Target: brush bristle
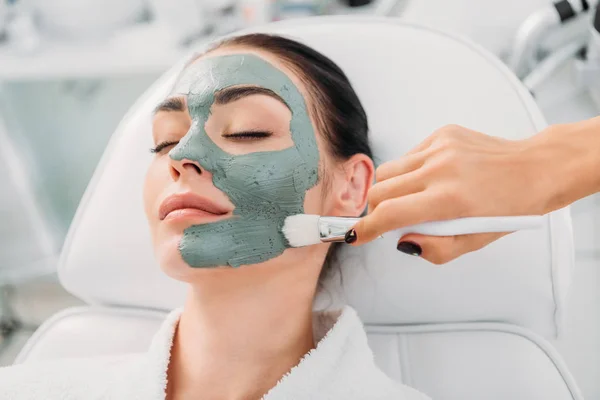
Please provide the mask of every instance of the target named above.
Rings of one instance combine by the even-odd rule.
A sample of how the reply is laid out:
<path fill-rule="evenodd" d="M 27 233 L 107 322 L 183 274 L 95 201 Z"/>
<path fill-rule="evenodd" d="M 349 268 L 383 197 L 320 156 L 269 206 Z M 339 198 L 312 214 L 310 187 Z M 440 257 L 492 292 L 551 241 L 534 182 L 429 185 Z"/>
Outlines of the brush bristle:
<path fill-rule="evenodd" d="M 321 243 L 319 232 L 318 224 L 320 216 L 319 215 L 297 214 L 298 215 L 293 215 L 286 218 L 284 224 L 282 231 L 289 243 L 293 247 L 301 247 Z"/>

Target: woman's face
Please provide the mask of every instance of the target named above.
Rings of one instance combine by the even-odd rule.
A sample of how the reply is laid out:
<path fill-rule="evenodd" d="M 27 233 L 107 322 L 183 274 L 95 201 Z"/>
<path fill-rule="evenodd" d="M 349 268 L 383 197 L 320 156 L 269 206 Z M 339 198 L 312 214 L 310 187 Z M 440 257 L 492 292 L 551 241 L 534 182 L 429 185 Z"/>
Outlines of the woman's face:
<path fill-rule="evenodd" d="M 195 61 L 187 68 L 172 94 L 156 110 L 153 122 L 153 138 L 157 151 L 146 176 L 144 192 L 145 208 L 157 257 L 161 265 L 170 276 L 187 281 L 198 271 L 209 267 L 285 263 L 293 263 L 300 259 L 323 259 L 327 249 L 325 244 L 302 249 L 283 248 L 280 228 L 285 216 L 301 212 L 306 214 L 335 215 L 340 213 L 328 194 L 335 185 L 335 176 L 322 176 L 334 164 L 312 118 L 295 103 L 294 90 L 286 79 L 297 89 L 299 98 L 308 103 L 307 91 L 299 79 L 273 56 L 249 49 L 219 49 Z M 229 69 L 232 61 L 248 69 L 233 73 Z M 233 75 L 243 77 L 238 84 L 221 83 Z M 268 68 L 276 68 L 282 76 L 280 81 L 271 79 L 278 74 Z M 324 179 L 330 183 L 324 188 Z"/>

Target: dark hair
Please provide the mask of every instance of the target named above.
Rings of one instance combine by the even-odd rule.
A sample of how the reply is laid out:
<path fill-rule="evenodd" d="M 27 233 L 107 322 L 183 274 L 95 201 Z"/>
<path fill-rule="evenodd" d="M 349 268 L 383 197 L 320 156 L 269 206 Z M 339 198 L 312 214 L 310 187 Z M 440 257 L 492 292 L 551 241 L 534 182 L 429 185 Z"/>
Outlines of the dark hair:
<path fill-rule="evenodd" d="M 295 72 L 305 85 L 312 99 L 310 111 L 319 125 L 318 127 L 326 139 L 331 155 L 337 160 L 346 160 L 356 154 L 362 153 L 373 158 L 368 138 L 368 122 L 366 113 L 358 97 L 346 75 L 332 60 L 315 50 L 299 42 L 276 35 L 260 34 L 250 34 L 226 39 L 211 48 L 208 52 L 225 47 L 247 47 L 265 51 L 274 55 Z M 321 275 L 322 279 L 329 271 L 333 260 L 337 252 L 338 244 L 333 244 L 329 249 Z"/>

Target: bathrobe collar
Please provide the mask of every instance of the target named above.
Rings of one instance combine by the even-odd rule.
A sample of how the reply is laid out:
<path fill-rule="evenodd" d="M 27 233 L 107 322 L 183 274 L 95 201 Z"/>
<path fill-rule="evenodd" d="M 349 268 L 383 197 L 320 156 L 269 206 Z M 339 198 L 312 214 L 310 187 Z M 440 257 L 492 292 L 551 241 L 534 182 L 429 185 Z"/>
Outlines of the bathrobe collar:
<path fill-rule="evenodd" d="M 313 317 L 313 327 L 316 347 L 304 356 L 298 364 L 294 367 L 264 396 L 262 400 L 295 399 L 324 399 L 331 398 L 358 399 L 365 395 L 372 399 L 379 398 L 389 398 L 400 399 L 405 397 L 397 397 L 400 385 L 390 380 L 375 366 L 373 356 L 367 342 L 367 337 L 362 324 L 354 309 L 346 305 L 342 310 L 331 312 L 314 312 Z M 144 368 L 149 390 L 147 398 L 164 399 L 167 383 L 167 372 L 174 335 L 183 310 L 177 309 L 168 316 L 154 338 L 148 352 Z M 397 395 L 393 397 L 385 396 L 393 392 Z"/>

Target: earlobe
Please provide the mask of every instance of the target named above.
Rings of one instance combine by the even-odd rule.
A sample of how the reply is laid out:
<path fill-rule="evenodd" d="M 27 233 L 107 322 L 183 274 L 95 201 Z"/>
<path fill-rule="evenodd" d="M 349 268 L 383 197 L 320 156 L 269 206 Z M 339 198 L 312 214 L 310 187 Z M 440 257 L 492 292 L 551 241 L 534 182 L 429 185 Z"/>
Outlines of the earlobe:
<path fill-rule="evenodd" d="M 369 157 L 364 154 L 357 154 L 345 161 L 342 167 L 343 179 L 343 186 L 337 196 L 336 202 L 338 203 L 339 211 L 339 215 L 352 216 L 358 216 L 362 213 L 366 206 L 367 200 L 367 193 L 373 182 L 374 174 L 374 167 L 373 162 Z"/>

